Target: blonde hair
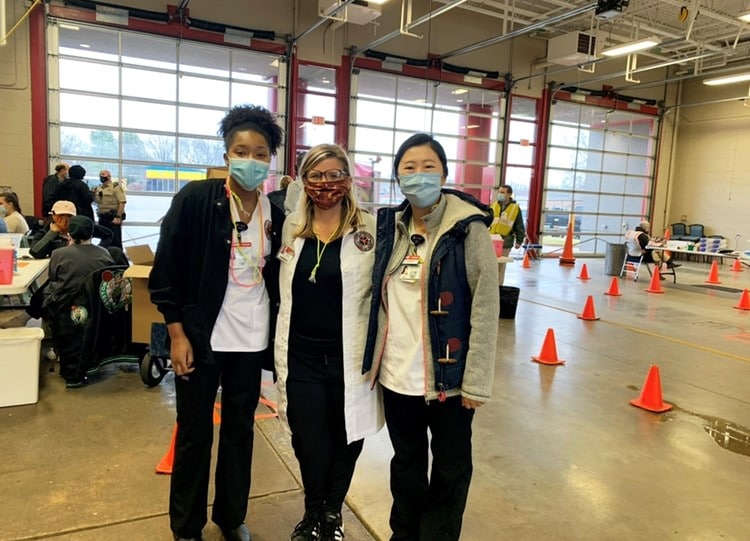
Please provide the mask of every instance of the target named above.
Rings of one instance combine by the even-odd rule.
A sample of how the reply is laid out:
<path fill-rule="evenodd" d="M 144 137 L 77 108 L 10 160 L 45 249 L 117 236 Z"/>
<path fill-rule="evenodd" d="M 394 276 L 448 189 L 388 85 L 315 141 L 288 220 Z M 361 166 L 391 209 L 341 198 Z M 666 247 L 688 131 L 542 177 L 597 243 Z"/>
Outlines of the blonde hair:
<path fill-rule="evenodd" d="M 331 144 L 320 144 L 310 149 L 305 156 L 298 173 L 303 182 L 307 173 L 324 160 L 334 158 L 341 162 L 343 172 L 351 178 L 351 165 L 346 152 L 339 145 Z M 345 229 L 349 228 L 353 231 L 362 225 L 361 209 L 355 194 L 354 181 L 350 179 L 350 188 L 342 202 L 342 213 L 339 225 L 332 238 L 333 239 L 343 236 Z M 311 238 L 316 238 L 313 229 L 313 219 L 314 205 L 305 191 L 303 196 L 298 206 L 298 210 L 303 219 L 299 229 L 294 233 L 294 237 Z"/>

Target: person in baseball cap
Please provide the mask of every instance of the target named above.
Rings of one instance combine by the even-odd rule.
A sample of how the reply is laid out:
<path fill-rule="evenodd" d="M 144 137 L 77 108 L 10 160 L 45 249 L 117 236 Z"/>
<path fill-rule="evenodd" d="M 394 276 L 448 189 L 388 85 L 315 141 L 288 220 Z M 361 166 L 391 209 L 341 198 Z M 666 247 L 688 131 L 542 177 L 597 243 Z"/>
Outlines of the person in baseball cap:
<path fill-rule="evenodd" d="M 70 201 L 64 200 L 60 200 L 55 202 L 49 214 L 54 216 L 57 215 L 61 215 L 76 216 L 77 213 L 75 205 Z"/>
<path fill-rule="evenodd" d="M 39 259 L 48 257 L 54 249 L 62 246 L 66 246 L 70 241 L 69 232 L 69 220 L 77 214 L 76 207 L 71 201 L 65 200 L 59 200 L 54 203 L 50 212 L 51 219 L 48 228 L 43 237 L 31 245 L 29 254 L 33 257 Z"/>

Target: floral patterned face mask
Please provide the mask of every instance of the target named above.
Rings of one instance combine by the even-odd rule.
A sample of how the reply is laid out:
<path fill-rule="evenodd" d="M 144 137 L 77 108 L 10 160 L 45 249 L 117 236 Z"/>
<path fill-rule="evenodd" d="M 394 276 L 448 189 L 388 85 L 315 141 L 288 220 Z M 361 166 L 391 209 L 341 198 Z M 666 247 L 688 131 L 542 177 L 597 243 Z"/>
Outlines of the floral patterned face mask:
<path fill-rule="evenodd" d="M 347 177 L 342 180 L 332 181 L 324 181 L 311 183 L 307 181 L 305 183 L 305 191 L 312 200 L 315 205 L 324 210 L 330 209 L 339 204 L 348 193 L 351 186 L 351 178 Z"/>

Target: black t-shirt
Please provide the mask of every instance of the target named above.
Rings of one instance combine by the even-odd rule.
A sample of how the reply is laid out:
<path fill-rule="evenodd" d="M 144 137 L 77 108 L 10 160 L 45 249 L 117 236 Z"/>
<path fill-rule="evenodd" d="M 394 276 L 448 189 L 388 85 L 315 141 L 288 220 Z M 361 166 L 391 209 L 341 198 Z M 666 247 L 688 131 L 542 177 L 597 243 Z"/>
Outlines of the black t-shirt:
<path fill-rule="evenodd" d="M 328 244 L 322 253 L 315 277 L 315 284 L 309 281 L 310 274 L 318 261 L 318 239 L 306 239 L 297 263 L 292 283 L 292 293 L 291 332 L 307 337 L 320 339 L 331 338 L 341 339 L 342 333 L 342 287 L 340 255 L 342 241 L 340 237 Z M 323 250 L 324 244 L 320 241 L 320 249 Z"/>

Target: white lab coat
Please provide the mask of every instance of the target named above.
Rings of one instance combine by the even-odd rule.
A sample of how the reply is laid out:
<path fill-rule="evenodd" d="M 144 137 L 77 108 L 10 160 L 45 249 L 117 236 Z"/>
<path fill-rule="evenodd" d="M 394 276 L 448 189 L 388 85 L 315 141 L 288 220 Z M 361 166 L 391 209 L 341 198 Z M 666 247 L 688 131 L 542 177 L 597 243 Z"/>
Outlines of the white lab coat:
<path fill-rule="evenodd" d="M 364 347 L 367 334 L 372 284 L 372 272 L 375 256 L 376 219 L 372 216 L 362 212 L 363 224 L 357 231 L 347 233 L 342 240 L 341 251 L 343 356 L 345 396 L 344 404 L 347 442 L 350 443 L 376 433 L 382 428 L 384 421 L 379 385 L 371 390 L 370 375 L 361 373 Z M 292 247 L 293 253 L 286 262 L 282 260 L 279 279 L 281 301 L 276 328 L 275 351 L 275 365 L 277 374 L 278 410 L 280 418 L 288 425 L 286 415 L 287 401 L 286 390 L 288 341 L 292 308 L 292 280 L 304 242 L 303 238 L 292 238 L 292 233 L 299 228 L 299 215 L 294 211 L 285 222 L 282 237 L 282 247 Z M 354 242 L 363 236 L 370 240 L 368 249 L 364 249 L 362 242 Z"/>

